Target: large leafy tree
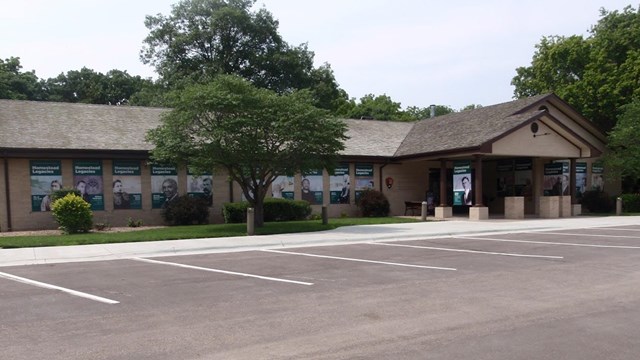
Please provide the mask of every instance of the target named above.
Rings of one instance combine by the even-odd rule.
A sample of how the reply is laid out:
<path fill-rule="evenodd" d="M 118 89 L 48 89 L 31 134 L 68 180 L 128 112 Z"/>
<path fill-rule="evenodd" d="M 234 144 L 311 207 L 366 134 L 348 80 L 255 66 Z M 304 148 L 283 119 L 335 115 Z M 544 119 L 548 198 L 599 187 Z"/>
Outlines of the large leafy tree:
<path fill-rule="evenodd" d="M 640 98 L 631 103 L 623 106 L 622 113 L 619 117 L 617 123 L 608 136 L 610 150 L 612 151 L 605 156 L 605 161 L 608 171 L 612 174 L 626 178 L 639 179 L 640 175 L 640 137 Z"/>
<path fill-rule="evenodd" d="M 56 101 L 101 104 L 119 104 L 128 103 L 129 99 L 135 94 L 147 88 L 154 86 L 150 79 L 144 79 L 139 76 L 131 76 L 126 71 L 112 70 L 104 74 L 100 73 L 88 68 L 84 67 L 80 70 L 72 70 L 61 74 L 54 78 L 47 79 L 46 84 L 49 100 Z"/>
<path fill-rule="evenodd" d="M 386 94 L 376 96 L 372 94 L 364 95 L 357 104 L 352 100 L 353 105 L 348 111 L 346 115 L 350 118 L 361 119 L 387 120 L 402 121 L 412 120 L 401 110 L 401 103 L 395 102 Z"/>
<path fill-rule="evenodd" d="M 590 35 L 585 38 L 576 35 L 567 37 L 557 36 L 543 37 L 535 52 L 530 66 L 518 68 L 512 83 L 515 87 L 514 93 L 517 98 L 548 92 L 554 92 L 574 106 L 579 111 L 607 132 L 615 126 L 616 119 L 621 113 L 622 106 L 631 102 L 635 97 L 640 96 L 640 12 L 628 5 L 623 11 L 609 11 L 601 9 L 601 18 L 590 30 Z"/>
<path fill-rule="evenodd" d="M 4 60 L 0 59 L 0 99 L 25 100 L 44 100 L 46 96 L 43 85 L 36 75 L 34 71 L 23 72 L 19 57 L 11 57 Z"/>
<path fill-rule="evenodd" d="M 278 175 L 332 167 L 338 152 L 344 149 L 346 126 L 343 122 L 329 117 L 326 111 L 314 107 L 307 91 L 297 91 L 290 94 L 278 94 L 269 90 L 255 87 L 248 81 L 236 76 L 221 75 L 209 83 L 191 85 L 174 94 L 172 108 L 164 117 L 161 125 L 148 133 L 148 138 L 155 146 L 151 156 L 155 161 L 178 164 L 187 162 L 195 171 L 203 172 L 212 169 L 225 169 L 232 180 L 239 183 L 245 196 L 255 210 L 255 226 L 263 226 L 263 203 L 269 187 Z"/>
<path fill-rule="evenodd" d="M 354 119 L 364 119 L 398 121 L 413 121 L 425 119 L 430 117 L 431 111 L 430 107 L 422 108 L 414 106 L 410 106 L 405 110 L 401 110 L 401 103 L 393 101 L 391 97 L 385 94 L 381 95 L 367 94 L 357 102 L 353 99 L 341 104 L 338 110 L 339 115 Z M 435 116 L 445 115 L 456 111 L 449 107 L 441 105 L 437 105 L 435 109 Z"/>
<path fill-rule="evenodd" d="M 264 8 L 252 11 L 255 0 L 184 0 L 173 6 L 171 15 L 146 16 L 145 25 L 150 31 L 144 42 L 140 55 L 143 62 L 154 66 L 161 79 L 171 88 L 179 88 L 191 83 L 206 83 L 220 74 L 234 74 L 249 80 L 253 85 L 280 93 L 287 93 L 297 89 L 311 89 L 316 106 L 333 111 L 339 106 L 340 99 L 345 97 L 340 91 L 329 65 L 315 69 L 313 62 L 314 54 L 303 44 L 294 47 L 285 42 L 278 32 L 278 21 Z"/>

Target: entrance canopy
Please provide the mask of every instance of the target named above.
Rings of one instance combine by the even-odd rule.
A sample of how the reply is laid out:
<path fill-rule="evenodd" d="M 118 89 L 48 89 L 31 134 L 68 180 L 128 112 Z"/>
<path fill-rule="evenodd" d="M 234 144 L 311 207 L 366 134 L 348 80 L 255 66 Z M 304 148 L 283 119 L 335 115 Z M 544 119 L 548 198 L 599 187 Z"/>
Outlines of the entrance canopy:
<path fill-rule="evenodd" d="M 411 159 L 435 159 L 465 157 L 472 155 L 495 156 L 513 156 L 552 157 L 566 159 L 599 157 L 605 149 L 606 136 L 590 122 L 554 94 L 546 94 L 505 103 L 428 119 L 415 123 L 393 156 L 396 160 Z"/>

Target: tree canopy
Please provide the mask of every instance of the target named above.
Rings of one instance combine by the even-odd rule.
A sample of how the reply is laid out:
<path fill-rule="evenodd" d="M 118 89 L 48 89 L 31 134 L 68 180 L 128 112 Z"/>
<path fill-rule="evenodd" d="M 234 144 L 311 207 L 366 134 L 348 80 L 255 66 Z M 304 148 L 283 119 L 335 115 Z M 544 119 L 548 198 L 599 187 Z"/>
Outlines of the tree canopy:
<path fill-rule="evenodd" d="M 43 86 L 34 71 L 23 72 L 19 57 L 11 57 L 4 60 L 0 59 L 0 99 L 25 100 L 44 100 L 46 96 Z"/>
<path fill-rule="evenodd" d="M 205 83 L 220 74 L 234 74 L 249 80 L 253 85 L 280 93 L 287 93 L 297 89 L 311 89 L 316 106 L 335 111 L 340 104 L 340 99 L 346 100 L 345 93 L 339 89 L 329 65 L 314 69 L 314 55 L 305 44 L 290 46 L 278 33 L 278 22 L 264 7 L 252 12 L 255 0 L 183 0 L 174 6 L 170 15 L 146 16 L 145 25 L 150 31 L 139 56 L 144 63 L 153 65 L 163 81 L 173 89 L 191 83 Z"/>
<path fill-rule="evenodd" d="M 609 142 L 608 146 L 612 151 L 605 156 L 605 163 L 610 173 L 624 177 L 640 178 L 640 142 L 638 141 L 640 138 L 640 98 L 633 102 L 622 107 L 622 112 L 618 119 L 617 123 L 610 133 L 608 138 Z"/>
<path fill-rule="evenodd" d="M 131 76 L 126 71 L 112 70 L 104 74 L 100 73 L 88 68 L 84 67 L 80 71 L 73 70 L 69 71 L 65 74 L 61 74 L 54 78 L 50 78 L 45 82 L 48 96 L 48 100 L 52 101 L 118 105 L 128 103 L 132 96 L 147 87 L 152 86 L 153 82 L 149 79 L 144 79 L 139 76 Z"/>
<path fill-rule="evenodd" d="M 561 36 L 544 37 L 537 46 L 530 66 L 518 68 L 512 82 L 515 87 L 514 95 L 518 98 L 549 92 L 554 92 L 573 106 L 605 131 L 611 130 L 615 125 L 616 119 L 621 113 L 622 106 L 631 102 L 640 95 L 640 13 L 629 5 L 623 11 L 614 11 L 600 10 L 600 21 L 589 30 L 590 35 L 586 38 L 576 35 L 567 37 Z"/>
<path fill-rule="evenodd" d="M 401 108 L 401 103 L 393 101 L 387 94 L 381 95 L 367 94 L 361 98 L 357 103 L 354 98 L 342 105 L 338 111 L 338 115 L 354 119 L 361 119 L 399 121 L 414 121 L 429 118 L 431 113 L 430 107 L 423 108 L 414 106 L 410 106 L 403 110 Z M 437 105 L 435 111 L 435 116 L 445 115 L 456 111 L 450 107 L 441 105 Z"/>
<path fill-rule="evenodd" d="M 308 91 L 295 91 L 289 94 L 278 94 L 269 90 L 255 87 L 248 81 L 237 76 L 221 75 L 206 84 L 192 84 L 173 95 L 172 110 L 164 116 L 161 125 L 148 133 L 148 140 L 155 145 L 152 155 L 154 161 L 177 164 L 188 163 L 193 170 L 201 172 L 217 169 L 225 169 L 232 180 L 240 184 L 246 198 L 255 209 L 256 226 L 261 226 L 263 219 L 262 205 L 269 186 L 277 176 L 332 167 L 337 158 L 337 153 L 344 149 L 346 126 L 343 122 L 329 117 L 328 112 L 314 107 Z"/>

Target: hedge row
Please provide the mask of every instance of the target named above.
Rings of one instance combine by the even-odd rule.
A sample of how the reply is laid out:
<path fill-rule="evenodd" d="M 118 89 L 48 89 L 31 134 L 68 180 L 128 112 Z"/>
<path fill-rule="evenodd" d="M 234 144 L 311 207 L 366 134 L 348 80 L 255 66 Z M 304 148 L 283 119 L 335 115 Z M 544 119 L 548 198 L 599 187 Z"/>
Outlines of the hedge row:
<path fill-rule="evenodd" d="M 640 212 L 640 194 L 623 194 L 620 196 L 622 199 L 623 211 L 626 212 Z"/>
<path fill-rule="evenodd" d="M 264 222 L 286 221 L 305 220 L 311 213 L 311 207 L 307 201 L 297 200 L 292 200 L 268 198 L 264 203 Z M 246 214 L 249 203 L 245 201 L 236 203 L 223 203 L 223 215 L 225 223 L 242 223 L 246 222 Z"/>

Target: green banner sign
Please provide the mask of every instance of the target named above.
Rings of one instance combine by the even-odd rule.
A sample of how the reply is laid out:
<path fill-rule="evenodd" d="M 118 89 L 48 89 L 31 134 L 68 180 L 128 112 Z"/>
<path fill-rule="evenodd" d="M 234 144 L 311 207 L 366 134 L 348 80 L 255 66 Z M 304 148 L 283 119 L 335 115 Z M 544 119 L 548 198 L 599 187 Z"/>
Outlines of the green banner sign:
<path fill-rule="evenodd" d="M 311 170 L 304 173 L 301 182 L 301 199 L 307 201 L 312 205 L 322 205 L 323 201 L 323 172 L 320 168 L 320 170 Z"/>
<path fill-rule="evenodd" d="M 334 170 L 333 175 L 329 176 L 330 186 L 330 204 L 350 204 L 350 185 L 349 164 L 345 163 L 340 163 Z"/>
<path fill-rule="evenodd" d="M 141 165 L 140 161 L 134 160 L 114 160 L 112 172 L 113 178 L 112 186 L 113 196 L 113 207 L 115 210 L 122 209 L 142 209 L 141 171 Z"/>
<path fill-rule="evenodd" d="M 100 160 L 73 160 L 73 166 L 74 186 L 80 193 L 83 199 L 91 205 L 91 211 L 104 210 L 104 193 L 102 171 L 102 164 Z"/>
<path fill-rule="evenodd" d="M 468 206 L 473 205 L 474 198 L 471 170 L 471 163 L 468 161 L 455 161 L 453 169 L 453 205 L 463 205 Z"/>
<path fill-rule="evenodd" d="M 374 181 L 373 177 L 374 173 L 373 166 L 372 164 L 355 164 L 355 182 L 356 180 L 355 189 L 355 199 L 357 202 L 363 191 L 374 188 Z"/>
<path fill-rule="evenodd" d="M 532 170 L 532 159 L 528 158 L 518 158 L 520 159 L 515 159 L 515 170 L 518 171 L 525 171 Z"/>
<path fill-rule="evenodd" d="M 151 166 L 152 208 L 155 209 L 163 208 L 170 202 L 178 197 L 178 183 L 177 168 L 174 166 L 164 166 L 155 165 Z"/>
<path fill-rule="evenodd" d="M 187 170 L 187 196 L 195 198 L 200 198 L 206 201 L 209 206 L 213 206 L 213 180 L 211 172 L 204 172 L 198 175 L 196 175 L 189 167 Z"/>
<path fill-rule="evenodd" d="M 34 212 L 47 211 L 51 211 L 51 193 L 58 190 L 62 189 L 62 183 L 61 160 L 30 160 L 30 176 L 31 198 L 31 210 Z"/>

